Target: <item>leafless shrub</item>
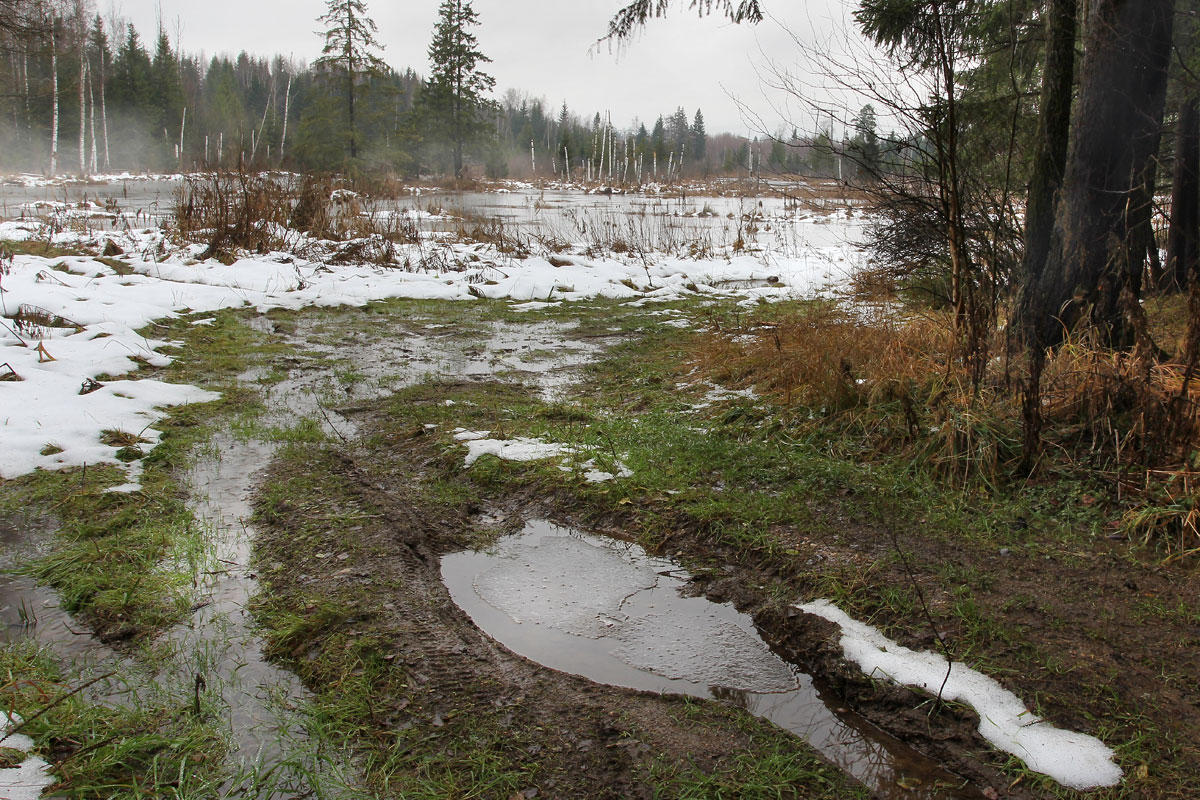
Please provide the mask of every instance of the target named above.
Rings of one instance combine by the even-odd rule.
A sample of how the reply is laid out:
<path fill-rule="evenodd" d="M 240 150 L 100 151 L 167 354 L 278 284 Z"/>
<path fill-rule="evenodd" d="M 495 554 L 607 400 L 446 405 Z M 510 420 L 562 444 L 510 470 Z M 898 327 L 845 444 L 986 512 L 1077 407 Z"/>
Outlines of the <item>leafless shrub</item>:
<path fill-rule="evenodd" d="M 176 192 L 175 230 L 184 241 L 206 241 L 207 245 L 200 258 L 229 257 L 238 249 L 265 252 L 279 247 L 290 220 L 294 194 L 282 180 L 240 172 L 213 172 L 203 177 L 185 180 Z"/>

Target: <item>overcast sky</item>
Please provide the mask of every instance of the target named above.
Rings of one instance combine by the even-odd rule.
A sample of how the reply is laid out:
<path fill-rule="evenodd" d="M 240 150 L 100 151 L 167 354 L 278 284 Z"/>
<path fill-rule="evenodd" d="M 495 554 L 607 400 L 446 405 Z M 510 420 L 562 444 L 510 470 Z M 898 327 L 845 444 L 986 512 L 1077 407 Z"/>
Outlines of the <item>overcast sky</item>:
<path fill-rule="evenodd" d="M 623 0 L 474 0 L 481 24 L 476 32 L 482 51 L 494 61 L 486 67 L 497 80 L 497 98 L 510 88 L 543 98 L 555 109 L 565 100 L 575 113 L 612 112 L 614 124 L 624 128 L 636 116 L 651 126 L 657 116 L 684 107 L 690 116 L 702 108 L 710 134 L 725 131 L 744 133 L 749 129 L 738 100 L 760 116 L 766 130 L 774 130 L 788 115 L 803 128 L 812 127 L 811 113 L 794 105 L 785 110 L 783 96 L 775 92 L 764 98 L 758 72 L 769 62 L 794 65 L 797 50 L 784 25 L 806 43 L 819 44 L 844 29 L 855 0 L 765 0 L 764 7 L 779 17 L 757 26 L 736 26 L 716 16 L 702 19 L 684 9 L 687 0 L 679 0 L 677 11 L 669 18 L 655 21 L 619 52 L 592 47 Z M 186 52 L 272 55 L 278 53 L 310 61 L 318 56 L 324 40 L 315 33 L 327 3 L 321 0 L 112 0 L 119 15 L 135 24 L 149 47 L 160 17 L 173 41 L 179 31 Z M 436 19 L 439 0 L 367 0 L 367 10 L 376 22 L 385 60 L 396 69 L 412 68 L 425 75 L 428 71 L 427 47 Z M 97 0 L 103 14 L 111 0 Z"/>

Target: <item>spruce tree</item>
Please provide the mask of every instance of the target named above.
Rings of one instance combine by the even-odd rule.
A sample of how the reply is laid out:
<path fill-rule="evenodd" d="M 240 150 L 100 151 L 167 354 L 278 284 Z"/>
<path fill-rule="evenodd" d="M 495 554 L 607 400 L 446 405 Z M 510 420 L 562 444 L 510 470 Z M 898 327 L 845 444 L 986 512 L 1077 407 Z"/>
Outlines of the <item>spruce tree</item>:
<path fill-rule="evenodd" d="M 462 173 L 464 148 L 489 129 L 482 113 L 489 104 L 485 96 L 495 85 L 495 80 L 480 69 L 478 65 L 492 61 L 480 52 L 476 37 L 467 29 L 478 24 L 478 17 L 469 0 L 444 0 L 439 9 L 439 17 L 429 49 L 431 76 L 422 97 L 428 132 L 442 138 L 452 146 L 454 175 L 460 178 Z"/>
<path fill-rule="evenodd" d="M 184 98 L 177 54 L 172 50 L 168 36 L 165 31 L 160 29 L 151 66 L 150 81 L 151 106 L 156 114 L 154 135 L 162 144 L 164 154 L 169 153 L 179 138 L 184 104 Z"/>
<path fill-rule="evenodd" d="M 346 92 L 349 155 L 353 162 L 358 156 L 358 137 L 356 123 L 356 91 L 358 82 L 365 77 L 387 71 L 386 65 L 373 51 L 383 47 L 375 40 L 376 24 L 367 15 L 364 0 L 327 0 L 327 12 L 318 19 L 327 26 L 322 56 L 314 62 L 314 67 L 326 69 L 343 79 Z"/>
<path fill-rule="evenodd" d="M 690 129 L 691 145 L 691 149 L 695 159 L 700 162 L 704 162 L 706 158 L 707 136 L 705 122 L 701 111 L 698 109 L 695 114 L 694 120 Z"/>

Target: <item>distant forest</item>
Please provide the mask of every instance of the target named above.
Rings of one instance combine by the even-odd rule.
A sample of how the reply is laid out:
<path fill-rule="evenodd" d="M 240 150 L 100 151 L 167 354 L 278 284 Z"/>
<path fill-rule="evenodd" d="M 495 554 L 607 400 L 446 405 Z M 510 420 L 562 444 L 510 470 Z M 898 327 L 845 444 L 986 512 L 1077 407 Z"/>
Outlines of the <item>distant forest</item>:
<path fill-rule="evenodd" d="M 399 72 L 379 60 L 375 69 L 351 72 L 353 118 L 347 114 L 345 73 L 334 56 L 309 64 L 278 56 L 206 56 L 179 52 L 164 29 L 148 40 L 130 23 L 93 14 L 87 0 L 56 3 L 0 2 L 15 13 L 0 23 L 0 170 L 83 175 L 119 171 L 167 172 L 239 167 L 304 171 L 373 171 L 408 176 L 452 174 L 456 170 L 453 149 L 423 100 L 433 96 L 433 82 L 409 67 Z M 702 110 L 678 109 L 649 122 L 616 125 L 608 112 L 581 112 L 513 90 L 479 102 L 480 129 L 465 146 L 465 169 L 475 177 L 553 178 L 621 184 L 740 174 L 802 173 L 837 176 L 840 168 L 829 130 L 810 138 L 794 133 L 759 139 L 707 132 Z"/>

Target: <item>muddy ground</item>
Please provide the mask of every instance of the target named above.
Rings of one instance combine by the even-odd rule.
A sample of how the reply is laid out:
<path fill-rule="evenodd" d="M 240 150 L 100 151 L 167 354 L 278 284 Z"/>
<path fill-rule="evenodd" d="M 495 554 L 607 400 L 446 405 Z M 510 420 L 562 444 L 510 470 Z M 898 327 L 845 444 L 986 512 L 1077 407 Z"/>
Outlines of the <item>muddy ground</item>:
<path fill-rule="evenodd" d="M 530 663 L 488 638 L 451 601 L 439 577 L 440 556 L 484 544 L 536 517 L 639 542 L 688 566 L 697 592 L 751 614 L 775 651 L 816 678 L 843 713 L 889 733 L 941 764 L 950 776 L 913 770 L 913 780 L 875 790 L 875 796 L 1076 797 L 988 746 L 977 733 L 974 712 L 863 675 L 843 660 L 834 626 L 790 609 L 790 603 L 833 594 L 911 648 L 940 649 L 987 671 L 1058 726 L 1097 735 L 1116 748 L 1127 779 L 1121 788 L 1092 793 L 1100 797 L 1191 797 L 1200 765 L 1196 734 L 1200 729 L 1200 602 L 1191 570 L 1121 541 L 1060 540 L 1022 517 L 984 535 L 955 536 L 916 520 L 896 533 L 857 503 L 853 487 L 813 498 L 804 522 L 772 526 L 773 547 L 746 547 L 663 495 L 630 485 L 620 501 L 506 467 L 484 480 L 460 475 L 461 449 L 430 427 L 449 397 L 491 395 L 499 408 L 515 390 L 506 384 L 430 384 L 398 401 L 358 404 L 343 410 L 362 433 L 358 441 L 292 452 L 277 461 L 259 499 L 260 561 L 265 590 L 259 612 L 273 636 L 271 649 L 319 693 L 352 682 L 364 698 L 362 728 L 372 782 L 457 781 L 462 794 L 579 797 L 691 796 L 678 781 L 682 773 L 708 787 L 694 796 L 751 796 L 750 786 L 774 786 L 786 796 L 854 796 L 858 790 L 797 740 L 731 706 L 604 687 Z M 802 774 L 781 775 L 768 763 L 771 752 L 802 768 Z M 463 763 L 480 759 L 490 766 L 466 779 Z M 945 788 L 957 775 L 961 788 Z"/>
<path fill-rule="evenodd" d="M 309 524 L 315 508 L 267 499 L 260 519 L 270 520 L 260 547 L 267 592 L 263 612 L 268 618 L 282 607 L 302 608 L 314 615 L 302 629 L 273 641 L 273 651 L 296 669 L 311 687 L 333 689 L 349 676 L 371 680 L 369 718 L 360 721 L 383 748 L 387 739 L 419 738 L 448 771 L 460 771 L 472 748 L 487 750 L 498 774 L 455 777 L 464 796 L 496 796 L 502 791 L 554 797 L 653 797 L 655 770 L 694 769 L 708 775 L 734 766 L 738 757 L 757 749 L 778 749 L 806 773 L 805 783 L 830 787 L 810 796 L 843 797 L 857 794 L 840 775 L 783 734 L 750 724 L 729 710 L 689 700 L 607 687 L 541 667 L 513 654 L 480 632 L 451 600 L 440 580 L 439 557 L 479 543 L 469 533 L 480 528 L 465 514 L 421 504 L 420 491 L 400 473 L 363 467 L 364 454 L 324 453 L 312 462 L 276 467 L 272 484 L 316 481 L 337 486 L 338 514 L 364 519 L 349 536 Z M 425 768 L 410 764 L 399 767 L 393 780 L 418 783 Z M 498 534 L 512 526 L 516 516 L 492 523 Z M 314 557 L 336 551 L 331 560 Z"/>
<path fill-rule="evenodd" d="M 219 388 L 231 399 L 217 422 L 247 441 L 270 440 L 274 456 L 264 473 L 243 476 L 255 487 L 253 565 L 260 584 L 252 609 L 272 664 L 294 671 L 313 696 L 303 711 L 310 746 L 350 765 L 352 789 L 329 797 L 433 797 L 1192 798 L 1200 788 L 1200 593 L 1194 563 L 1108 535 L 1103 494 L 1063 483 L 1009 487 L 1000 498 L 922 483 L 903 469 L 888 473 L 875 453 L 856 460 L 802 444 L 794 408 L 713 387 L 692 369 L 698 333 L 725 311 L 678 306 L 658 316 L 612 304 L 518 316 L 497 303 L 466 311 L 409 302 L 346 309 L 222 317 L 216 326 L 195 330 L 184 321 L 155 334 L 189 340 L 172 369 L 176 378 Z M 734 697 L 702 700 L 608 687 L 539 666 L 486 636 L 453 602 L 440 577 L 441 556 L 487 545 L 536 518 L 636 543 L 687 568 L 693 591 L 748 613 L 773 651 L 811 676 L 841 721 L 893 747 L 897 777 L 866 790 L 798 738 L 742 710 Z M 824 596 L 914 649 L 942 649 L 997 679 L 1053 724 L 1097 736 L 1114 748 L 1126 778 L 1121 786 L 1089 793 L 1067 791 L 986 744 L 969 709 L 867 677 L 844 660 L 834 626 L 791 607 Z M 631 465 L 633 477 L 595 485 L 552 464 L 513 464 L 486 457 L 466 471 L 463 446 L 450 433 L 458 425 L 500 436 L 546 436 Z M 263 409 L 247 414 L 240 393 L 260 393 Z M 144 630 L 134 643 L 152 641 L 162 631 Z"/>

